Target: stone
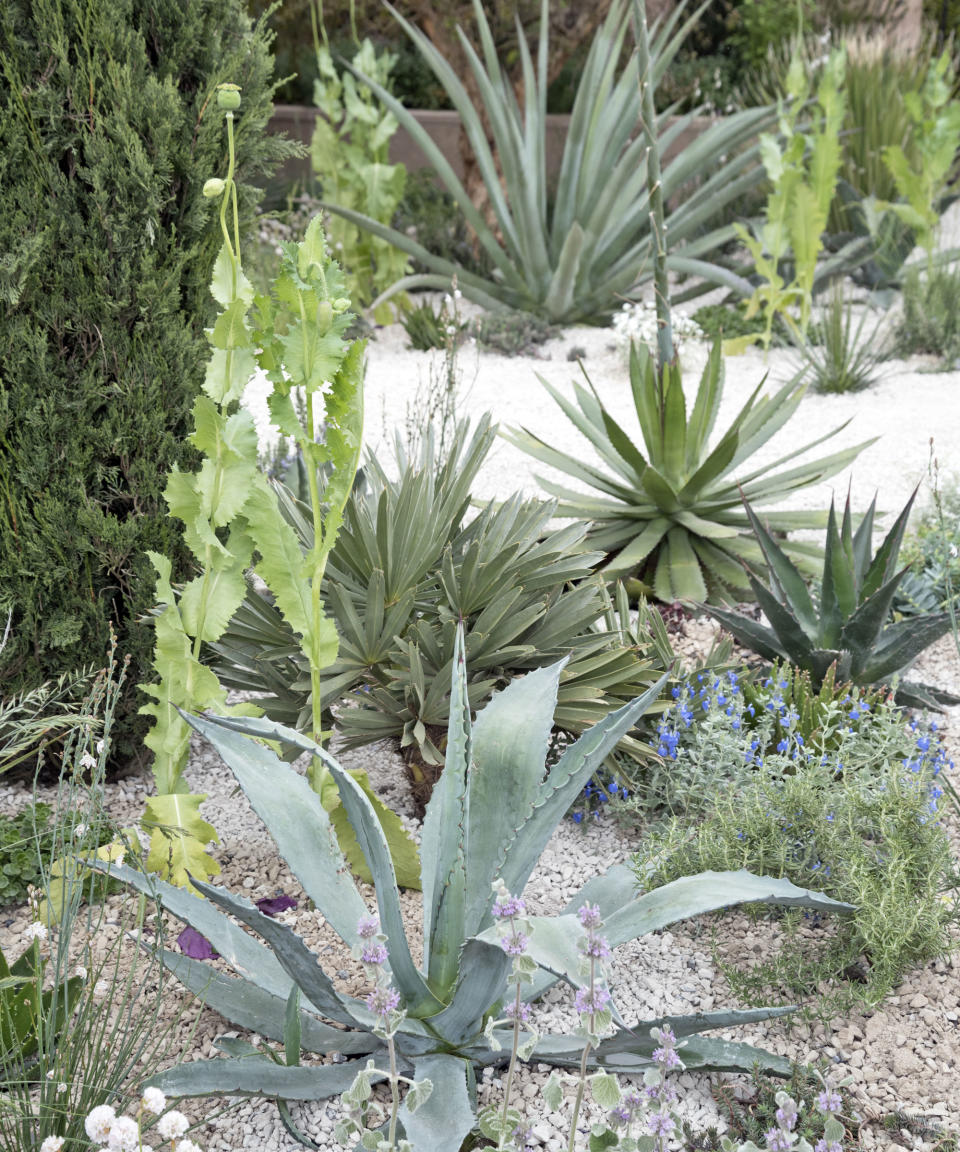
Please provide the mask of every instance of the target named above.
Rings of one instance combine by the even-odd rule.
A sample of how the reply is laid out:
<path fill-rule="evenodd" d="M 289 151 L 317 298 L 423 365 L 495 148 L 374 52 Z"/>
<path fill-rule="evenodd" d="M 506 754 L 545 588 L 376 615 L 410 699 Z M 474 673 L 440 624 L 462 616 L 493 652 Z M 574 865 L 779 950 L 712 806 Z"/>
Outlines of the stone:
<path fill-rule="evenodd" d="M 900 1048 L 893 1054 L 892 1069 L 895 1076 L 900 1077 L 914 1074 L 923 1070 L 924 1064 L 910 1048 Z"/>

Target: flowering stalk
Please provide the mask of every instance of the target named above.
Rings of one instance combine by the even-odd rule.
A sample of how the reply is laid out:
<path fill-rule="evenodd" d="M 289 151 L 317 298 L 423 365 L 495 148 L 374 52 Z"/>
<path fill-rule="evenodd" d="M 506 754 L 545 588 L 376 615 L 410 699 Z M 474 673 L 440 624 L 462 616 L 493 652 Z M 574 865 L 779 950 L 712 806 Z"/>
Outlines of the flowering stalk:
<path fill-rule="evenodd" d="M 522 930 L 526 923 L 522 919 L 526 910 L 524 900 L 510 894 L 500 879 L 494 885 L 496 898 L 491 911 L 495 920 L 499 922 L 501 935 L 501 944 L 506 954 L 512 958 L 513 966 L 508 982 L 516 985 L 514 1002 L 507 1011 L 507 1019 L 512 1021 L 512 1044 L 499 1128 L 498 1150 L 504 1149 L 509 1127 L 509 1106 L 520 1045 L 520 1026 L 529 1019 L 530 1009 L 522 1000 L 522 986 L 525 978 L 529 979 L 528 966 L 522 962 L 526 954 L 529 938 Z"/>
<path fill-rule="evenodd" d="M 581 938 L 579 947 L 588 975 L 588 985 L 577 992 L 574 1005 L 581 1016 L 581 1030 L 585 1038 L 571 1124 L 568 1152 L 575 1152 L 577 1125 L 586 1085 L 589 1053 L 599 1040 L 600 1033 L 610 1027 L 611 1013 L 608 1006 L 611 994 L 597 981 L 602 971 L 601 961 L 610 956 L 610 949 L 605 937 L 598 934 L 603 925 L 598 906 L 585 903 L 578 911 L 578 919 L 587 934 Z"/>

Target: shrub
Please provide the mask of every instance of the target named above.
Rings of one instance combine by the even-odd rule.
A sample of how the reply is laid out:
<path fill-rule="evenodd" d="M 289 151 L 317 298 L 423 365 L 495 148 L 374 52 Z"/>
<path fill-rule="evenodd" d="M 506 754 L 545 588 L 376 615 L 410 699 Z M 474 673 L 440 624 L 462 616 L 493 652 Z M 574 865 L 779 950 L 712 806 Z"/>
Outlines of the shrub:
<path fill-rule="evenodd" d="M 931 354 L 945 360 L 945 369 L 951 369 L 960 357 L 960 266 L 929 268 L 925 275 L 914 269 L 907 274 L 903 289 L 903 315 L 897 326 L 894 339 L 895 349 L 898 355 Z"/>
<path fill-rule="evenodd" d="M 230 79 L 244 86 L 245 110 L 238 132 L 242 221 L 249 222 L 257 195 L 250 182 L 290 150 L 259 132 L 270 114 L 270 38 L 261 23 L 252 28 L 241 0 L 75 0 L 11 0 L 0 12 L 0 203 L 0 298 L 0 479 L 0 610 L 13 609 L 13 632 L 0 669 L 2 690 L 13 694 L 100 659 L 114 624 L 121 649 L 133 655 L 129 687 L 118 713 L 113 753 L 127 761 L 139 751 L 134 686 L 148 668 L 153 636 L 138 620 L 152 605 L 152 577 L 145 553 L 150 547 L 172 557 L 176 579 L 187 574 L 179 528 L 167 518 L 161 496 L 166 471 L 194 460 L 186 441 L 190 406 L 200 387 L 207 348 L 202 329 L 212 313 L 206 293 L 219 241 L 200 187 L 222 154 L 221 124 L 208 105 L 217 82 Z"/>
<path fill-rule="evenodd" d="M 852 302 L 844 300 L 843 285 L 838 282 L 833 285 L 828 303 L 814 334 L 813 325 L 808 335 L 808 340 L 801 345 L 802 371 L 811 379 L 814 390 L 823 393 L 841 393 L 862 390 L 877 382 L 880 377 L 878 366 L 886 356 L 885 341 L 880 331 L 888 326 L 886 319 L 880 315 L 865 332 L 870 309 L 865 308 L 858 322 L 854 323 Z"/>
<path fill-rule="evenodd" d="M 735 988 L 751 997 L 769 997 L 771 985 L 786 985 L 792 993 L 814 994 L 823 978 L 835 983 L 818 1007 L 826 1018 L 855 1005 L 875 1005 L 913 968 L 946 951 L 954 910 L 945 893 L 953 869 L 949 844 L 939 819 L 943 790 L 937 778 L 948 762 L 933 723 L 928 730 L 885 701 L 869 706 L 856 692 L 838 703 L 839 747 L 824 739 L 805 740 L 794 728 L 796 716 L 777 693 L 754 727 L 746 694 L 726 677 L 679 687 L 673 709 L 662 717 L 659 730 L 666 769 L 660 781 L 661 798 L 684 806 L 685 813 L 646 838 L 634 862 L 645 891 L 702 870 L 744 868 L 813 886 L 858 908 L 855 915 L 839 924 L 836 935 L 820 938 L 811 954 L 811 940 L 794 938 L 802 920 L 788 916 L 786 926 L 791 942 L 778 960 L 746 973 L 738 970 L 731 975 Z M 772 752 L 765 753 L 777 719 L 788 729 Z"/>

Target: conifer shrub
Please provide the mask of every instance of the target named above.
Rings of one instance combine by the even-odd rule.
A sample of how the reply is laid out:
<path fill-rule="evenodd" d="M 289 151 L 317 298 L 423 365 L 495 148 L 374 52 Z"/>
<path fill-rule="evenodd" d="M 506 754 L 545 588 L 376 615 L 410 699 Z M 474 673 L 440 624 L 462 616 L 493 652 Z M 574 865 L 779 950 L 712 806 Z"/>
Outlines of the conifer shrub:
<path fill-rule="evenodd" d="M 103 658 L 112 624 L 133 662 L 115 733 L 116 760 L 130 760 L 139 748 L 136 683 L 147 676 L 154 637 L 141 618 L 152 607 L 153 573 L 143 553 L 151 548 L 174 559 L 174 579 L 186 577 L 188 556 L 161 494 L 172 466 L 191 467 L 188 415 L 202 380 L 209 348 L 202 329 L 212 318 L 208 284 L 221 238 L 201 189 L 206 178 L 220 167 L 224 136 L 213 93 L 218 83 L 231 80 L 244 88 L 237 135 L 242 221 L 250 223 L 259 192 L 252 182 L 271 171 L 293 146 L 263 135 L 273 92 L 270 33 L 249 21 L 243 0 L 7 0 L 0 8 L 0 606 L 13 614 L 11 635 L 0 659 L 0 692 L 5 696 Z"/>

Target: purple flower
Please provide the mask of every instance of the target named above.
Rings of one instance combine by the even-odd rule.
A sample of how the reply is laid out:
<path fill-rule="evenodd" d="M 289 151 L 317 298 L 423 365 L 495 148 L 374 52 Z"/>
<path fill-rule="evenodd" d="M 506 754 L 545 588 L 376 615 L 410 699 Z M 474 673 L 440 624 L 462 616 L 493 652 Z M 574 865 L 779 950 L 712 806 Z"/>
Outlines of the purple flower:
<path fill-rule="evenodd" d="M 814 1146 L 814 1152 L 842 1152 L 842 1146 L 840 1142 L 833 1141 L 827 1142 L 825 1138 L 820 1138 Z"/>
<path fill-rule="evenodd" d="M 501 946 L 506 954 L 510 956 L 520 956 L 524 954 L 529 942 L 529 938 L 524 934 L 519 932 L 515 932 L 501 940 Z"/>
<path fill-rule="evenodd" d="M 788 1101 L 786 1105 L 777 1109 L 775 1116 L 778 1125 L 782 1128 L 788 1130 L 793 1130 L 797 1124 L 798 1118 L 798 1111 L 793 1101 Z"/>
<path fill-rule="evenodd" d="M 648 1126 L 651 1132 L 656 1136 L 663 1137 L 667 1137 L 673 1132 L 675 1125 L 671 1117 L 665 1113 L 659 1112 L 652 1115 L 648 1118 Z"/>
<path fill-rule="evenodd" d="M 622 1103 L 610 1111 L 607 1118 L 611 1127 L 616 1128 L 623 1127 L 630 1123 L 632 1116 L 630 1109 L 626 1107 Z"/>
<path fill-rule="evenodd" d="M 610 1000 L 610 994 L 605 988 L 595 987 L 592 992 L 587 988 L 580 988 L 577 992 L 574 1003 L 576 1011 L 581 1014 L 593 1014 L 601 1012 L 605 1009 Z"/>
<path fill-rule="evenodd" d="M 275 917 L 282 912 L 292 908 L 297 908 L 298 904 L 296 899 L 280 892 L 277 896 L 265 898 L 256 901 L 256 905 L 261 912 L 270 917 Z"/>
<path fill-rule="evenodd" d="M 391 987 L 377 987 L 366 997 L 366 1005 L 369 1010 L 380 1017 L 382 1021 L 386 1022 L 391 1014 L 397 1009 L 400 1001 L 399 993 Z"/>
<path fill-rule="evenodd" d="M 681 1066 L 681 1061 L 675 1050 L 670 1047 L 661 1047 L 654 1050 L 652 1054 L 653 1059 L 659 1064 L 664 1071 Z"/>
<path fill-rule="evenodd" d="M 219 954 L 214 949 L 209 940 L 193 928 L 188 926 L 177 937 L 178 946 L 185 955 L 196 960 L 206 960 L 219 958 Z"/>
<path fill-rule="evenodd" d="M 376 942 L 363 948 L 361 955 L 361 962 L 366 965 L 371 965 L 376 966 L 383 965 L 388 960 L 388 953 L 386 948 L 382 943 Z"/>
<path fill-rule="evenodd" d="M 505 900 L 493 902 L 492 910 L 492 914 L 495 919 L 510 919 L 524 914 L 525 910 L 525 902 L 519 897 L 508 896 Z"/>
<path fill-rule="evenodd" d="M 823 1113 L 836 1113 L 840 1111 L 842 1106 L 841 1096 L 836 1092 L 830 1089 L 825 1089 L 819 1093 L 816 1099 L 816 1107 Z"/>
<path fill-rule="evenodd" d="M 599 906 L 586 903 L 578 910 L 577 916 L 582 927 L 589 930 L 593 930 L 602 926 L 602 920 L 600 913 Z"/>
<path fill-rule="evenodd" d="M 519 1006 L 515 1003 L 508 1005 L 505 1011 L 505 1016 L 508 1020 L 519 1023 L 524 1024 L 528 1023 L 531 1015 L 531 1009 L 529 1003 L 521 1002 Z"/>
<path fill-rule="evenodd" d="M 360 918 L 357 927 L 357 933 L 361 939 L 370 939 L 377 935 L 379 931 L 379 919 L 377 915 L 368 915 Z"/>
<path fill-rule="evenodd" d="M 766 1147 L 770 1152 L 790 1152 L 796 1137 L 778 1127 L 768 1130 L 765 1134 Z"/>
<path fill-rule="evenodd" d="M 585 956 L 595 959 L 603 960 L 611 955 L 611 950 L 605 937 L 592 935 L 581 946 L 581 950 Z"/>

